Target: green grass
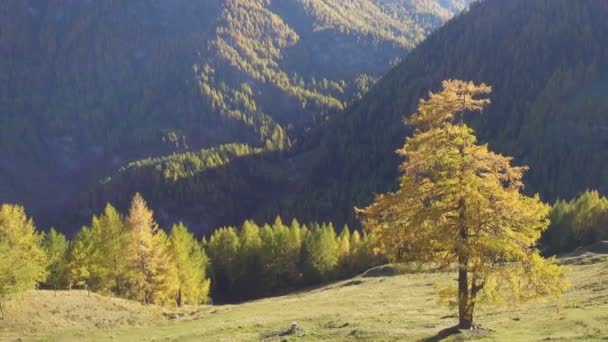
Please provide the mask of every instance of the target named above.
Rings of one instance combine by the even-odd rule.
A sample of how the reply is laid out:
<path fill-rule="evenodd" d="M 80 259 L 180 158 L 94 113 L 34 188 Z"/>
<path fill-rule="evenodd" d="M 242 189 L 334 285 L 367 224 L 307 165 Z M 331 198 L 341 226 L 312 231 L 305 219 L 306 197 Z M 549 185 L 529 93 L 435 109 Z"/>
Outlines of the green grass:
<path fill-rule="evenodd" d="M 27 294 L 9 309 L 10 319 L 0 323 L 0 341 L 11 340 L 86 341 L 258 341 L 266 337 L 266 341 L 281 341 L 282 337 L 272 336 L 273 332 L 288 328 L 293 321 L 299 322 L 305 336 L 282 338 L 288 341 L 397 341 L 438 340 L 437 335 L 441 330 L 454 325 L 457 321 L 454 311 L 436 303 L 435 285 L 456 280 L 454 274 L 430 274 L 426 273 L 386 277 L 360 277 L 319 288 L 286 296 L 255 301 L 239 305 L 209 306 L 182 309 L 174 312 L 182 314 L 178 320 L 171 320 L 162 315 L 162 309 L 94 295 L 90 297 L 83 292 L 61 292 L 56 296 L 51 292 L 40 291 Z M 571 268 L 572 288 L 558 306 L 554 303 L 535 303 L 524 307 L 503 309 L 484 308 L 478 311 L 476 320 L 484 329 L 477 332 L 448 336 L 447 341 L 475 340 L 490 341 L 537 341 L 608 340 L 608 255 L 604 247 L 595 247 L 587 251 L 570 254 L 561 260 Z"/>

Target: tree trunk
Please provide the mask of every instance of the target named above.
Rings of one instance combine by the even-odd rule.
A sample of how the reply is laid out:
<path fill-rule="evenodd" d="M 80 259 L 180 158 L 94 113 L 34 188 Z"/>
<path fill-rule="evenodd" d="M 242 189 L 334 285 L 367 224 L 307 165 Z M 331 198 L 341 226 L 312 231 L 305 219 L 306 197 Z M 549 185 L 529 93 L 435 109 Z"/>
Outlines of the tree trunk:
<path fill-rule="evenodd" d="M 178 295 L 177 304 L 180 308 L 182 305 L 182 293 L 181 286 L 178 291 Z"/>
<path fill-rule="evenodd" d="M 470 299 L 468 285 L 468 258 L 463 255 L 459 255 L 459 266 L 458 289 L 459 320 L 459 329 L 471 329 L 473 322 L 472 312 L 470 304 Z"/>
<path fill-rule="evenodd" d="M 3 302 L 4 301 L 0 300 L 0 320 L 4 320 L 5 319 L 5 315 L 3 306 Z"/>
<path fill-rule="evenodd" d="M 467 243 L 469 238 L 467 228 L 464 224 L 466 212 L 466 202 L 464 198 L 461 198 L 459 205 L 460 209 L 459 218 L 461 226 L 460 225 L 458 256 L 458 295 L 459 317 L 458 329 L 469 329 L 472 327 L 473 321 L 471 306 L 471 297 L 469 291 L 469 282 L 468 278 L 469 266 L 469 258 L 467 248 Z"/>

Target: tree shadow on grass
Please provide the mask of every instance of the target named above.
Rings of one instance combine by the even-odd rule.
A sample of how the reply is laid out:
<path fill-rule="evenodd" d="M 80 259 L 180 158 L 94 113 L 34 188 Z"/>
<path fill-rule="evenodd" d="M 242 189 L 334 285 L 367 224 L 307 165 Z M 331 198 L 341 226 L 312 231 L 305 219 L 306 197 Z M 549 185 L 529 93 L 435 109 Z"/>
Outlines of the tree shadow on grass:
<path fill-rule="evenodd" d="M 421 340 L 423 342 L 437 342 L 442 341 L 447 338 L 451 336 L 461 334 L 461 330 L 457 327 L 459 326 L 457 325 L 447 328 L 446 328 L 440 331 L 435 335 L 425 339 Z"/>
<path fill-rule="evenodd" d="M 464 330 L 459 328 L 457 325 L 444 329 L 440 331 L 435 335 L 421 340 L 423 342 L 439 342 L 456 335 L 463 335 L 459 340 L 463 339 L 463 340 L 473 336 L 479 337 L 484 335 L 493 333 L 495 331 L 490 329 L 482 327 L 478 325 L 474 325 L 472 330 Z"/>

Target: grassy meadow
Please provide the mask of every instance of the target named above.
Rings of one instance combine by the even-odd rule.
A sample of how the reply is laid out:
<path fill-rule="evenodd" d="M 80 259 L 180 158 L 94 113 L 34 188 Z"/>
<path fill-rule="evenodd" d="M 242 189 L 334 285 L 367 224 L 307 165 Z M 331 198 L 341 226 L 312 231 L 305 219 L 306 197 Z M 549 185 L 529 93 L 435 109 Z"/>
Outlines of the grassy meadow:
<path fill-rule="evenodd" d="M 444 337 L 441 331 L 457 323 L 456 311 L 437 304 L 435 285 L 456 280 L 456 275 L 447 273 L 428 273 L 391 276 L 388 266 L 377 272 L 322 287 L 280 297 L 259 300 L 237 305 L 190 307 L 172 310 L 151 306 L 145 306 L 129 301 L 104 297 L 82 291 L 36 291 L 25 294 L 7 305 L 7 319 L 0 322 L 0 341 L 261 341 L 460 341 L 464 340 L 497 341 L 608 341 L 608 244 L 604 243 L 562 258 L 561 262 L 570 266 L 572 288 L 560 303 L 534 303 L 518 308 L 482 308 L 477 312 L 476 321 L 483 329 Z M 294 321 L 302 327 L 301 336 L 280 336 Z"/>

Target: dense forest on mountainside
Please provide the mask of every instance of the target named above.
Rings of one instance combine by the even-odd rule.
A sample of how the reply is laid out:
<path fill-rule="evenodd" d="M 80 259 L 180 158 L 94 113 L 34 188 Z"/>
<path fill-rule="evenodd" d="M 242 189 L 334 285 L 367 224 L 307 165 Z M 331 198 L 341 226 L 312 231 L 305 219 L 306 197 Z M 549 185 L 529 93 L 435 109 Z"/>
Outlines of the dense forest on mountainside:
<path fill-rule="evenodd" d="M 464 8 L 470 0 L 394 0 L 300 0 L 280 1 L 260 0 L 154 1 L 134 0 L 104 1 L 44 0 L 7 0 L 0 5 L 0 154 L 0 200 L 24 203 L 36 213 L 59 206 L 80 191 L 132 161 L 232 143 L 249 144 L 252 149 L 283 150 L 299 138 L 304 130 L 361 97 L 378 78 L 433 30 Z"/>
<path fill-rule="evenodd" d="M 603 18 L 608 12 L 608 5 L 598 1 L 535 0 L 531 1 L 518 0 L 510 1 L 488 0 L 471 5 L 471 9 L 433 34 L 387 75 L 361 100 L 317 130 L 313 130 L 292 152 L 279 156 L 266 154 L 237 158 L 218 169 L 191 175 L 176 182 L 162 175 L 176 167 L 166 162 L 125 170 L 91 197 L 98 198 L 100 193 L 121 193 L 121 189 L 140 190 L 158 207 L 166 209 L 168 213 L 192 220 L 192 226 L 205 228 L 211 223 L 237 223 L 252 216 L 261 220 L 269 220 L 277 214 L 309 220 L 331 220 L 337 223 L 354 222 L 353 207 L 367 205 L 374 194 L 393 189 L 396 184 L 399 158 L 391 152 L 401 146 L 409 129 L 402 124 L 402 117 L 413 113 L 417 100 L 429 89 L 437 89 L 443 79 L 456 78 L 484 82 L 493 86 L 493 102 L 481 116 L 467 118 L 482 141 L 498 152 L 515 156 L 515 162 L 531 166 L 526 176 L 527 192 L 540 192 L 544 200 L 552 202 L 559 198 L 570 198 L 587 189 L 597 189 L 602 193 L 608 192 L 608 97 L 604 96 L 608 85 L 608 39 L 602 32 L 608 32 L 608 26 Z M 179 164 L 177 155 L 171 159 Z"/>
<path fill-rule="evenodd" d="M 310 212 L 295 211 L 298 217 L 333 218 L 338 222 L 352 218 L 352 206 L 368 204 L 373 195 L 393 188 L 396 184 L 398 156 L 386 151 L 393 151 L 401 145 L 408 130 L 401 122 L 402 117 L 413 113 L 420 97 L 429 89 L 437 89 L 443 79 L 455 78 L 484 82 L 493 86 L 492 103 L 481 116 L 468 118 L 481 140 L 500 153 L 515 156 L 515 162 L 530 166 L 526 178 L 527 192 L 539 192 L 546 201 L 571 197 L 587 189 L 597 189 L 602 193 L 608 193 L 608 99 L 605 95 L 608 88 L 608 37 L 602 32 L 608 32 L 608 26 L 603 18 L 608 14 L 608 4 L 598 1 L 535 0 L 531 1 L 518 0 L 510 1 L 488 0 L 473 4 L 468 12 L 452 21 L 432 35 L 374 87 L 363 100 L 335 119 L 315 140 L 319 144 L 306 153 L 312 170 L 294 202 L 318 203 Z M 291 208 L 282 201 L 276 208 Z"/>

